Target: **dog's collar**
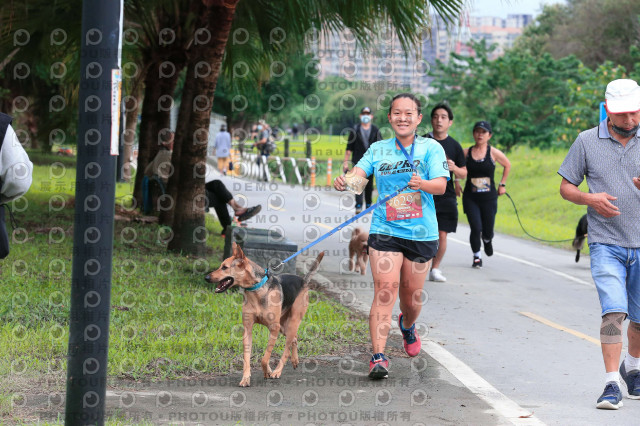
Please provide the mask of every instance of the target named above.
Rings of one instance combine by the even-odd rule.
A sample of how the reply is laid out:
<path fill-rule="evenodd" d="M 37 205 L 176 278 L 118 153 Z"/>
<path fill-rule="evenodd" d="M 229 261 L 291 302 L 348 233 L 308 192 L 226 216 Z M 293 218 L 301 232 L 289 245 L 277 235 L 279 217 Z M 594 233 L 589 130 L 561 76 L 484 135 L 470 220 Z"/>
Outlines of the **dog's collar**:
<path fill-rule="evenodd" d="M 262 287 L 267 281 L 269 277 L 268 276 L 268 270 L 265 270 L 265 276 L 257 283 L 253 286 L 248 288 L 245 288 L 245 291 L 255 291 Z"/>

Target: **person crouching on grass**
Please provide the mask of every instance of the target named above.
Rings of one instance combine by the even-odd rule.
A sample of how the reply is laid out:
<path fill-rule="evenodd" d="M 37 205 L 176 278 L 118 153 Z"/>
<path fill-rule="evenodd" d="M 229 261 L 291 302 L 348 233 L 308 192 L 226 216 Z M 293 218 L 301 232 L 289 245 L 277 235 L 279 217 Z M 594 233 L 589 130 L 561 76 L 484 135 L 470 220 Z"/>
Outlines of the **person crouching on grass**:
<path fill-rule="evenodd" d="M 416 136 L 416 129 L 422 119 L 420 102 L 413 94 L 401 93 L 392 99 L 388 115 L 388 120 L 395 133 L 395 137 L 372 144 L 362 158 L 346 176 L 339 176 L 334 181 L 334 188 L 339 191 L 345 191 L 347 181 L 353 174 L 363 179 L 374 172 L 380 199 L 408 185 L 408 189 L 374 210 L 368 242 L 371 269 L 374 282 L 374 298 L 370 312 L 369 322 L 373 353 L 370 363 L 369 378 L 379 379 L 388 377 L 388 361 L 384 353 L 390 326 L 392 310 L 398 293 L 401 313 L 397 322 L 403 334 L 403 345 L 407 354 L 412 357 L 418 355 L 421 349 L 420 337 L 416 334 L 415 323 L 421 311 L 421 293 L 429 270 L 430 262 L 437 252 L 439 233 L 432 194 L 444 194 L 449 174 L 447 160 L 442 146 L 435 140 Z"/>

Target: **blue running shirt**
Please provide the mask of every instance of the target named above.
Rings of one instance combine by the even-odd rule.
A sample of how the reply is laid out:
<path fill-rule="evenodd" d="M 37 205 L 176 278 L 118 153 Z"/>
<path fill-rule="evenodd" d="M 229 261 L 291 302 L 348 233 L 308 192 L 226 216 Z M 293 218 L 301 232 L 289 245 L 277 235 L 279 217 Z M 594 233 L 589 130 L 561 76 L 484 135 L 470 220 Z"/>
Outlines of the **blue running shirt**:
<path fill-rule="evenodd" d="M 364 171 L 368 176 L 374 173 L 379 200 L 408 184 L 413 172 L 406 157 L 396 145 L 395 138 L 379 141 L 371 145 L 356 166 Z M 382 234 L 417 241 L 429 241 L 438 240 L 438 227 L 434 204 L 433 195 L 419 190 L 421 195 L 423 214 L 420 218 L 405 219 L 388 221 L 386 205 L 380 205 L 374 210 L 370 233 Z M 425 181 L 440 177 L 450 178 L 445 151 L 437 141 L 429 138 L 415 137 L 414 163 L 419 174 Z M 403 193 L 408 193 L 418 191 L 407 188 Z M 411 154 L 411 146 L 406 147 L 407 153 Z"/>

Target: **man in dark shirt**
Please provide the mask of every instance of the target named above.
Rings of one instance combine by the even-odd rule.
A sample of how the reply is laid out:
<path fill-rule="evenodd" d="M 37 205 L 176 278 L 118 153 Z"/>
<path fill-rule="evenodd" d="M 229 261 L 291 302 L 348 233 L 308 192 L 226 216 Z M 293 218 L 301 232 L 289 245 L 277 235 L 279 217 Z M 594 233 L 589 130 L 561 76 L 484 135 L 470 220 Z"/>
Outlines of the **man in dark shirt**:
<path fill-rule="evenodd" d="M 432 268 L 429 274 L 429 280 L 433 281 L 444 282 L 446 278 L 439 269 L 440 264 L 446 251 L 448 233 L 457 231 L 458 214 L 455 185 L 458 185 L 457 181 L 466 178 L 467 173 L 465 157 L 461 145 L 447 133 L 453 123 L 454 115 L 448 104 L 440 103 L 431 110 L 431 120 L 433 131 L 424 136 L 434 139 L 441 144 L 445 151 L 449 169 L 452 175 L 447 185 L 444 195 L 434 195 L 434 201 L 438 223 L 439 233 L 439 247 L 432 264 Z"/>
<path fill-rule="evenodd" d="M 344 173 L 351 168 L 349 162 L 354 165 L 361 159 L 371 144 L 382 139 L 379 129 L 372 123 L 372 116 L 370 107 L 365 107 L 361 109 L 360 118 L 360 123 L 350 130 L 348 134 L 347 145 L 344 158 L 343 169 Z M 356 214 L 360 213 L 363 208 L 363 197 L 367 209 L 372 203 L 373 181 L 373 176 L 369 176 L 369 180 L 362 194 L 356 194 L 355 198 L 356 202 Z"/>

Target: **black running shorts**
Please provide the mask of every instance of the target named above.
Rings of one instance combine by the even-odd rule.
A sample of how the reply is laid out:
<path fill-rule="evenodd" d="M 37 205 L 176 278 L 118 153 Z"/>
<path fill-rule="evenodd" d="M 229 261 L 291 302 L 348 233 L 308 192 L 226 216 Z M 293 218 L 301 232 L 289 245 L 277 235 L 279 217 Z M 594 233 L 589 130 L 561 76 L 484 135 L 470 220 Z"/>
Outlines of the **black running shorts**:
<path fill-rule="evenodd" d="M 434 258 L 438 249 L 438 240 L 430 241 L 415 241 L 386 235 L 376 234 L 370 234 L 368 240 L 368 246 L 378 251 L 399 252 L 403 254 L 405 258 L 418 263 L 425 263 Z"/>

